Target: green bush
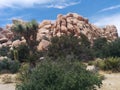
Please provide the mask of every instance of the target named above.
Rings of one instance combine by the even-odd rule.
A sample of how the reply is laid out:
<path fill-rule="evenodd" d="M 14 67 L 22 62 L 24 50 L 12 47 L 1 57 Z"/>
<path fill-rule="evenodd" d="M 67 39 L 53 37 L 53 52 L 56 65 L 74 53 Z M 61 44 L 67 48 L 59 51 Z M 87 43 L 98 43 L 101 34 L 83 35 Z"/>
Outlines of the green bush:
<path fill-rule="evenodd" d="M 107 58 L 104 62 L 105 64 L 104 69 L 107 70 L 113 70 L 111 71 L 115 72 L 119 71 L 120 73 L 120 58 Z"/>
<path fill-rule="evenodd" d="M 120 57 L 120 38 L 119 38 L 114 41 L 108 44 L 107 48 L 107 52 L 106 53 L 108 57 Z"/>
<path fill-rule="evenodd" d="M 0 56 L 8 56 L 9 52 L 8 54 L 9 50 L 9 47 L 4 47 L 0 48 Z"/>
<path fill-rule="evenodd" d="M 11 73 L 15 73 L 18 72 L 18 71 L 20 67 L 20 63 L 17 61 L 10 61 L 9 64 L 9 70 Z"/>
<path fill-rule="evenodd" d="M 94 47 L 92 47 L 94 52 L 93 52 L 95 56 L 95 57 L 100 58 L 114 57 L 120 57 L 120 38 L 116 39 L 116 40 L 111 42 L 107 42 L 107 39 L 105 38 L 99 38 L 95 40 L 93 46 Z"/>
<path fill-rule="evenodd" d="M 95 63 L 93 64 L 103 70 L 109 70 L 115 72 L 120 72 L 120 58 L 116 58 L 110 57 L 112 58 L 107 58 L 103 60 L 93 62 Z"/>
<path fill-rule="evenodd" d="M 25 62 L 29 56 L 29 49 L 27 45 L 23 44 L 21 45 L 20 45 L 16 48 L 14 48 L 11 52 L 9 57 L 14 60 L 16 58 L 14 57 L 19 58 L 17 59 L 21 62 Z M 15 50 L 18 55 L 16 57 L 15 54 Z"/>
<path fill-rule="evenodd" d="M 47 53 L 46 57 L 47 56 L 54 58 L 52 59 L 57 59 L 59 57 L 67 57 L 67 56 L 72 54 L 76 57 L 81 60 L 88 60 L 93 58 L 91 51 L 90 44 L 90 43 L 86 36 L 82 34 L 81 33 L 81 38 L 78 38 L 72 35 L 62 35 L 61 37 L 57 37 L 57 36 L 52 38 L 51 41 L 51 43 L 53 44 L 49 45 Z"/>
<path fill-rule="evenodd" d="M 107 43 L 107 39 L 105 38 L 100 38 L 102 37 L 98 38 L 95 40 L 94 41 L 93 45 L 92 49 L 93 47 L 93 52 L 95 56 L 95 57 L 100 58 L 104 58 L 105 57 L 107 53 L 105 53 L 106 51 Z"/>
<path fill-rule="evenodd" d="M 72 62 L 68 61 L 60 62 L 55 62 L 51 60 L 49 61 L 44 61 L 40 63 L 37 67 L 32 70 L 32 72 L 26 73 L 22 73 L 22 76 L 25 76 L 21 83 L 16 86 L 17 90 L 95 90 L 97 85 L 99 88 L 101 85 L 101 79 L 97 76 L 99 75 L 94 74 L 91 72 L 87 71 L 85 66 L 79 62 Z"/>
<path fill-rule="evenodd" d="M 23 63 L 20 68 L 19 70 L 19 74 L 17 76 L 18 81 L 27 81 L 29 77 L 29 73 L 30 75 L 29 71 L 30 67 L 29 69 L 29 64 L 27 63 Z"/>
<path fill-rule="evenodd" d="M 16 61 L 12 61 L 11 59 L 5 59 L 1 61 L 0 62 L 0 71 L 7 70 L 11 72 L 11 73 L 15 73 L 18 72 L 18 71 L 20 67 L 20 63 Z"/>

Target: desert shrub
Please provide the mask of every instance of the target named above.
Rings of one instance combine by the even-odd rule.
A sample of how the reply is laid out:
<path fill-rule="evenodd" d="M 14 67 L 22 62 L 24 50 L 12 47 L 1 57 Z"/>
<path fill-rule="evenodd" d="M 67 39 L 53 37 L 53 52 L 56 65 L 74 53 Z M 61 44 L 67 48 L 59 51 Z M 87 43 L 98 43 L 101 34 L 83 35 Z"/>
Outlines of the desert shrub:
<path fill-rule="evenodd" d="M 19 70 L 20 66 L 20 63 L 16 61 L 12 61 L 11 59 L 5 59 L 1 61 L 0 62 L 0 70 L 2 71 L 3 70 L 7 70 L 11 72 L 11 73 L 15 73 Z"/>
<path fill-rule="evenodd" d="M 20 61 L 25 61 L 25 58 L 26 60 L 29 55 L 29 50 L 28 46 L 23 44 L 24 45 L 21 45 L 17 48 L 18 52 L 18 57 Z"/>
<path fill-rule="evenodd" d="M 96 66 L 103 70 L 109 70 L 115 72 L 120 72 L 120 58 L 116 58 L 110 57 L 111 58 L 107 58 L 103 60 L 95 61 L 94 64 Z"/>
<path fill-rule="evenodd" d="M 0 61 L 0 64 L 1 70 L 8 69 L 9 67 L 9 65 L 8 60 L 10 59 L 4 59 Z"/>
<path fill-rule="evenodd" d="M 0 56 L 8 56 L 9 48 L 10 47 L 6 47 L 2 46 L 4 47 L 0 48 Z"/>
<path fill-rule="evenodd" d="M 82 60 L 85 59 L 83 60 L 87 60 L 93 58 L 92 55 L 90 47 L 90 43 L 86 36 L 82 34 L 82 37 L 80 38 L 78 38 L 72 35 L 62 35 L 61 37 L 57 37 L 57 36 L 52 38 L 51 41 L 51 43 L 53 44 L 49 45 L 47 53 L 47 56 L 52 57 L 54 59 L 58 58 L 59 57 L 67 57 L 65 56 L 70 55 L 72 54 L 78 58 Z"/>
<path fill-rule="evenodd" d="M 30 72 L 29 71 L 30 67 L 29 69 L 29 64 L 27 63 L 23 63 L 20 68 L 19 70 L 19 74 L 17 74 L 17 80 L 20 81 L 27 81 L 29 77 Z"/>
<path fill-rule="evenodd" d="M 104 69 L 107 70 L 112 70 L 113 72 L 116 71 L 114 72 L 119 71 L 120 71 L 120 58 L 115 58 L 111 57 L 113 58 L 107 58 L 104 62 L 105 64 Z"/>
<path fill-rule="evenodd" d="M 106 42 L 108 41 L 104 38 L 99 38 L 95 40 L 93 46 L 93 51 L 95 52 L 93 52 L 95 56 L 96 57 L 101 58 L 114 57 L 120 57 L 120 38 L 116 39 L 117 40 L 110 42 Z"/>
<path fill-rule="evenodd" d="M 9 70 L 11 73 L 15 73 L 18 72 L 18 71 L 20 67 L 20 63 L 17 61 L 10 61 L 9 64 Z"/>
<path fill-rule="evenodd" d="M 79 62 L 75 60 L 73 60 L 77 62 L 63 61 L 65 62 L 57 62 L 50 60 L 48 61 L 42 61 L 37 67 L 32 70 L 32 72 L 22 73 L 22 76 L 26 76 L 21 80 L 23 81 L 16 86 L 17 90 L 92 90 L 96 88 L 96 86 L 101 86 L 101 80 L 97 75 L 92 73 L 92 72 L 87 71 L 85 66 Z"/>
<path fill-rule="evenodd" d="M 100 38 L 102 37 L 98 38 L 95 40 L 94 41 L 93 45 L 92 49 L 93 47 L 93 52 L 95 56 L 95 57 L 102 58 L 106 57 L 106 53 L 104 52 L 106 52 L 107 44 L 107 39 L 105 38 Z"/>
<path fill-rule="evenodd" d="M 119 38 L 114 41 L 108 44 L 107 49 L 107 53 L 106 53 L 108 57 L 120 57 L 120 38 Z"/>
<path fill-rule="evenodd" d="M 16 58 L 14 57 L 19 58 L 17 59 L 21 62 L 25 62 L 29 56 L 29 49 L 27 45 L 23 44 L 21 45 L 20 45 L 12 50 L 11 51 L 10 55 L 9 56 L 10 58 L 14 60 Z M 15 49 L 18 55 L 16 57 L 15 54 Z"/>

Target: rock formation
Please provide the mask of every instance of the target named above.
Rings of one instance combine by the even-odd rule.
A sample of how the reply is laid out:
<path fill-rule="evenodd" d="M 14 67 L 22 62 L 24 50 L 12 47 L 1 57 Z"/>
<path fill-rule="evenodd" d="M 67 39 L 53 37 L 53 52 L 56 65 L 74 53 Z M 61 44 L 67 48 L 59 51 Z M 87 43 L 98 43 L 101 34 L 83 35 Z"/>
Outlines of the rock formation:
<path fill-rule="evenodd" d="M 10 46 L 12 43 L 12 39 L 14 35 L 13 34 L 11 31 L 12 30 L 8 30 L 11 28 L 7 29 L 9 28 L 2 29 L 4 28 L 0 28 L 0 48 L 2 48 L 2 46 Z"/>
<path fill-rule="evenodd" d="M 53 23 L 52 22 L 48 20 L 44 20 L 44 21 L 40 23 L 38 32 L 37 36 L 37 40 L 39 41 L 46 38 L 50 39 L 52 37 L 56 36 L 60 36 L 64 34 L 68 35 L 72 33 L 73 34 L 78 37 L 80 37 L 80 33 L 81 33 L 88 37 L 88 38 L 91 42 L 92 44 L 93 40 L 94 40 L 99 37 L 104 37 L 108 39 L 106 40 L 112 41 L 116 39 L 117 37 L 118 39 L 118 35 L 116 27 L 113 25 L 109 26 L 108 24 L 105 28 L 100 28 L 90 23 L 89 24 L 89 20 L 75 13 L 70 13 L 66 15 L 61 15 L 61 14 L 57 16 L 57 20 Z M 42 43 L 41 45 L 43 45 Z"/>
<path fill-rule="evenodd" d="M 37 41 L 39 41 L 40 42 L 38 46 L 37 45 L 38 50 L 42 50 L 47 48 L 46 47 L 50 44 L 49 39 L 50 41 L 51 37 L 58 36 L 60 36 L 64 34 L 66 35 L 73 34 L 79 38 L 80 38 L 81 33 L 87 36 L 88 38 L 91 42 L 92 44 L 93 40 L 94 40 L 99 37 L 103 37 L 107 38 L 108 41 L 112 41 L 116 39 L 117 37 L 118 39 L 118 35 L 116 27 L 113 25 L 107 25 L 106 27 L 102 28 L 100 28 L 90 23 L 88 19 L 81 16 L 75 13 L 69 13 L 66 15 L 61 15 L 61 14 L 57 16 L 57 20 L 53 23 L 49 20 L 43 20 L 39 25 L 39 27 L 37 35 Z M 9 25 L 6 25 L 6 30 L 2 30 L 4 29 L 0 28 L 0 46 L 3 45 L 15 46 L 16 44 L 18 45 L 23 42 L 25 43 L 25 40 L 21 41 L 19 40 L 11 42 L 11 41 L 14 36 L 14 35 L 11 31 L 11 29 L 10 31 L 12 25 L 11 24 L 7 24 Z M 13 20 L 13 22 L 17 22 L 17 20 Z M 22 22 L 24 21 L 20 20 L 22 24 Z"/>

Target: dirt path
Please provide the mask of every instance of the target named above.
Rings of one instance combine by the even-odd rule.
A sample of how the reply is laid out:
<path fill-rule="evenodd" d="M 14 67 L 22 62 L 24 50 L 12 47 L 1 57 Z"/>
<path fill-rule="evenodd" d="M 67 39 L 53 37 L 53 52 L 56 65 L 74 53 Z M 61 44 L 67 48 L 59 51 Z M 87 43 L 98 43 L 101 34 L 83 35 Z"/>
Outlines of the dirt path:
<path fill-rule="evenodd" d="M 105 80 L 103 80 L 103 84 L 101 88 L 97 90 L 120 90 L 120 73 L 113 73 L 111 74 L 102 74 L 105 76 Z"/>
<path fill-rule="evenodd" d="M 15 84 L 0 84 L 0 90 L 15 90 Z"/>
<path fill-rule="evenodd" d="M 0 90 L 15 90 L 15 85 L 14 81 L 16 81 L 14 79 L 16 75 L 14 74 L 4 74 L 0 75 Z M 6 82 L 7 80 L 12 82 L 13 83 L 4 84 L 4 82 L 2 81 L 3 77 Z M 11 77 L 11 79 L 6 79 L 9 77 Z"/>

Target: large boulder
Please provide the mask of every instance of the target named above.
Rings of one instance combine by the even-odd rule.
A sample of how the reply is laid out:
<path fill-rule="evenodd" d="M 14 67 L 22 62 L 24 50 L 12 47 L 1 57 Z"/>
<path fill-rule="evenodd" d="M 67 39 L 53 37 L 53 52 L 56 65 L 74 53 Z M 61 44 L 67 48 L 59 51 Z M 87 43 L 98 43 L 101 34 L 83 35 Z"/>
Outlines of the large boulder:
<path fill-rule="evenodd" d="M 43 26 L 47 25 L 50 25 L 51 23 L 51 21 L 49 20 L 44 20 L 40 23 L 39 28 L 45 27 Z"/>
<path fill-rule="evenodd" d="M 16 40 L 12 42 L 12 47 L 18 47 L 20 45 L 26 44 L 26 40 L 20 40 L 22 41 L 18 40 Z"/>
<path fill-rule="evenodd" d="M 5 43 L 9 40 L 6 38 L 1 38 L 0 41 L 0 43 Z"/>
<path fill-rule="evenodd" d="M 44 40 L 41 40 L 41 41 L 37 47 L 37 49 L 38 51 L 47 50 L 47 48 L 50 44 L 50 42 L 46 40 L 42 39 Z"/>

